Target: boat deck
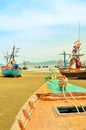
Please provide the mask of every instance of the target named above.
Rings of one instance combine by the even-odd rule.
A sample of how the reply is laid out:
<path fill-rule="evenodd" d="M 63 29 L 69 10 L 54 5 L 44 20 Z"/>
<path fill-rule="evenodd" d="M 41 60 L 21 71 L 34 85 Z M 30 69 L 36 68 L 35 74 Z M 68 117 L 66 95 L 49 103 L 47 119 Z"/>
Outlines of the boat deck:
<path fill-rule="evenodd" d="M 67 91 L 63 93 L 59 90 L 57 85 L 57 81 L 55 79 L 54 83 L 51 80 L 49 83 L 49 87 L 47 86 L 48 84 L 46 83 L 38 90 L 31 96 L 22 108 L 18 114 L 12 127 L 11 130 L 86 130 L 86 89 L 82 88 L 78 88 L 76 85 L 74 91 L 72 91 L 71 87 L 75 87 L 74 86 L 69 84 L 70 85 L 71 93 Z M 52 92 L 51 93 L 51 89 L 54 87 L 55 87 L 56 93 Z M 54 84 L 54 86 L 52 85 Z M 57 87 L 57 90 L 56 88 Z"/>
<path fill-rule="evenodd" d="M 73 114 L 58 114 L 56 115 L 53 109 L 53 106 L 70 106 L 70 103 L 69 103 L 64 100 L 48 101 L 43 101 L 41 100 L 36 107 L 32 115 L 31 116 L 31 120 L 28 122 L 27 126 L 27 130 L 86 130 L 86 112 L 82 113 L 84 114 L 79 113 Z M 83 99 L 79 99 L 79 102 L 83 104 L 81 105 L 85 105 L 86 99 L 82 100 Z"/>

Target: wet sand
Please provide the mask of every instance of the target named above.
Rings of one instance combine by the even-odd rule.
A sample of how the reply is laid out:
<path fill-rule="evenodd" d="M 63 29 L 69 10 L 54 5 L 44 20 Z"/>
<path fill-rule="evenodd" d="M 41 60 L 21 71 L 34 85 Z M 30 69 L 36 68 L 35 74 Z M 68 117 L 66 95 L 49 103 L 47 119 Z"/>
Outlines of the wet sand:
<path fill-rule="evenodd" d="M 22 77 L 14 78 L 1 77 L 3 76 L 0 73 L 0 130 L 9 130 L 14 121 L 15 118 L 17 113 L 18 113 L 20 109 L 31 95 L 41 86 L 43 85 L 45 76 L 47 76 L 50 74 L 46 71 L 47 72 L 41 71 L 35 71 L 37 72 L 31 71 L 33 72 L 28 71 L 24 71 L 22 74 Z M 83 87 L 86 87 L 86 80 L 82 80 L 70 79 L 69 82 Z"/>

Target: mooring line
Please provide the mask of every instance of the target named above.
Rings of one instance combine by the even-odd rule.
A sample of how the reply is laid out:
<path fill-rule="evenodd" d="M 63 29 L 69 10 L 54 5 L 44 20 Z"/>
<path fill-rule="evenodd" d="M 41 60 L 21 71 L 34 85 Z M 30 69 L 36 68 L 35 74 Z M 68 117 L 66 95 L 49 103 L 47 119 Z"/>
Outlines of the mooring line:
<path fill-rule="evenodd" d="M 79 110 L 75 103 L 74 103 L 67 98 L 64 92 L 64 87 L 63 85 L 62 90 L 63 94 L 65 99 L 69 102 L 74 105 L 78 113 L 79 113 Z"/>

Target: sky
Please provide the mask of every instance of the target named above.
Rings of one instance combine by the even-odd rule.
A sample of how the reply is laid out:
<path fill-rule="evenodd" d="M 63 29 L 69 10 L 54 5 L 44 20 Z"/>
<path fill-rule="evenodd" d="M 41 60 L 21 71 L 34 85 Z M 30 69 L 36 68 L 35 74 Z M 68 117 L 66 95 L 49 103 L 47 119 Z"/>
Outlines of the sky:
<path fill-rule="evenodd" d="M 83 58 L 86 59 L 86 48 L 86 13 L 86 0 L 13 0 L 15 1 L 9 0 L 1 0 L 0 3 L 0 63 L 4 63 L 5 59 L 3 58 L 7 51 L 10 55 L 12 49 L 15 44 L 16 48 L 20 48 L 18 55 L 19 56 L 15 59 L 19 62 L 27 61 L 34 62 L 39 62 L 53 60 L 58 60 L 63 58 L 63 56 L 59 55 L 65 51 L 68 53 L 71 53 L 72 48 L 74 41 L 76 41 L 79 37 L 79 22 L 80 24 L 80 38 L 82 45 L 81 50 L 84 54 Z"/>

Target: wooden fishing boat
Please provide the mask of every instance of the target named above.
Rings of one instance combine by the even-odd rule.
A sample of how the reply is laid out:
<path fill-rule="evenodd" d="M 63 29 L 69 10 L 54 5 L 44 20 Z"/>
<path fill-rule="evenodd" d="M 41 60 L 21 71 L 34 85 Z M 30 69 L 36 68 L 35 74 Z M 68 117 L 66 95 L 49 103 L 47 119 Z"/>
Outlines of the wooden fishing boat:
<path fill-rule="evenodd" d="M 75 78 L 82 79 L 86 79 L 86 70 L 80 70 L 70 69 L 72 70 L 66 69 L 60 69 L 60 73 L 63 75 L 64 75 L 69 78 Z"/>
<path fill-rule="evenodd" d="M 67 76 L 65 77 L 75 78 L 82 79 L 86 79 L 86 69 L 82 69 L 81 66 L 82 68 L 82 64 L 80 60 L 80 56 L 83 56 L 83 54 L 80 54 L 80 49 L 81 51 L 80 47 L 81 45 L 80 40 L 76 40 L 78 41 L 74 42 L 74 47 L 73 45 L 72 53 L 70 54 L 64 53 L 66 52 L 63 53 L 64 57 L 64 68 L 61 68 L 59 69 L 61 74 Z M 66 55 L 69 55 L 70 56 L 70 60 L 68 64 L 69 64 L 69 66 L 67 69 L 66 64 Z"/>
<path fill-rule="evenodd" d="M 16 77 L 21 76 L 22 72 L 22 70 L 19 66 L 17 69 L 10 69 L 9 67 L 5 66 L 1 66 L 1 72 L 3 76 L 12 77 Z"/>
<path fill-rule="evenodd" d="M 12 61 L 13 63 L 15 61 L 16 53 L 17 53 L 19 48 L 18 47 L 16 51 L 15 48 L 15 47 L 14 45 L 11 55 L 8 55 L 8 52 L 7 55 L 5 57 L 7 61 L 7 64 L 5 66 L 1 66 L 1 73 L 3 76 L 7 76 L 7 77 L 11 76 L 16 77 L 21 76 L 22 70 L 18 65 L 17 63 L 16 65 L 16 63 L 12 65 Z"/>
<path fill-rule="evenodd" d="M 21 109 L 16 117 L 14 122 L 10 130 L 85 130 L 86 128 L 86 89 L 83 88 L 78 86 L 73 85 L 68 83 L 66 89 L 60 89 L 58 84 L 58 80 L 56 79 L 54 79 L 47 82 L 34 93 L 27 101 Z"/>
<path fill-rule="evenodd" d="M 73 43 L 73 47 L 71 53 L 70 54 L 66 53 L 65 52 L 64 50 L 63 54 L 60 55 L 64 55 L 64 65 L 63 69 L 62 67 L 59 69 L 61 74 L 66 76 L 67 77 L 82 79 L 86 79 L 86 69 L 82 70 L 81 67 L 82 69 L 82 64 L 80 60 L 80 57 L 84 55 L 85 54 L 82 54 L 80 53 L 81 49 L 80 32 L 80 22 L 79 25 L 79 32 L 78 36 L 79 36 L 78 40 Z M 67 55 L 69 55 L 69 59 L 70 59 L 68 63 L 69 65 L 67 66 L 69 66 L 67 69 L 66 65 L 67 67 L 66 56 Z"/>

